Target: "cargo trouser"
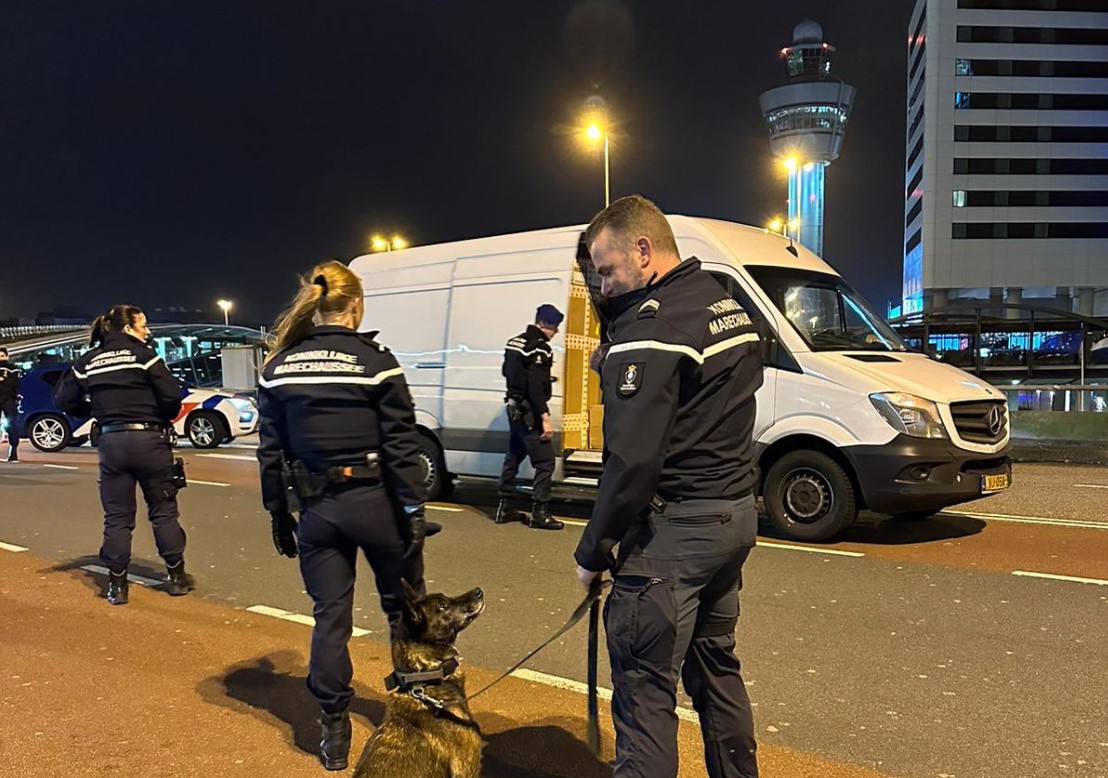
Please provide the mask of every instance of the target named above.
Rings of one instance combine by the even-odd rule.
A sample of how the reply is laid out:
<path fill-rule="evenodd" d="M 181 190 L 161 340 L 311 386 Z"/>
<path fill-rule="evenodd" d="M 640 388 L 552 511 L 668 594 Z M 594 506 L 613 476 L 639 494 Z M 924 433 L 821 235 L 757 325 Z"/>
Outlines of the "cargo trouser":
<path fill-rule="evenodd" d="M 178 520 L 177 487 L 172 483 L 173 467 L 172 446 L 164 434 L 155 430 L 132 430 L 102 434 L 97 441 L 99 460 L 99 489 L 105 517 L 103 539 L 100 556 L 102 562 L 111 572 L 120 573 L 126 570 L 130 562 L 132 534 L 136 523 L 136 482 L 142 489 L 158 552 L 169 567 L 175 567 L 182 561 L 186 543 L 185 533 Z"/>
<path fill-rule="evenodd" d="M 652 513 L 618 574 L 604 608 L 613 684 L 612 712 L 616 730 L 615 778 L 675 778 L 678 773 L 676 694 L 679 675 L 700 718 L 708 776 L 712 778 L 756 778 L 757 770 L 752 710 L 734 650 L 743 565 L 756 539 L 757 517 L 753 496 L 736 501 L 696 500 L 669 503 L 662 514 Z"/>
<path fill-rule="evenodd" d="M 545 505 L 549 503 L 555 460 L 552 441 L 541 439 L 542 430 L 529 427 L 522 421 L 510 421 L 510 433 L 509 448 L 504 461 L 498 489 L 501 498 L 511 498 L 514 494 L 516 479 L 521 462 L 528 457 L 535 471 L 532 496 L 534 502 Z"/>
<path fill-rule="evenodd" d="M 353 626 L 353 603 L 358 549 L 364 553 L 374 574 L 381 605 L 392 630 L 398 625 L 402 611 L 402 578 L 418 592 L 425 593 L 423 553 L 411 559 L 404 559 L 406 546 L 386 490 L 380 485 L 360 485 L 339 488 L 305 502 L 297 530 L 300 568 L 307 592 L 312 597 L 314 622 L 307 686 L 326 713 L 336 713 L 347 709 L 354 694 L 352 686 L 353 670 L 348 645 Z"/>

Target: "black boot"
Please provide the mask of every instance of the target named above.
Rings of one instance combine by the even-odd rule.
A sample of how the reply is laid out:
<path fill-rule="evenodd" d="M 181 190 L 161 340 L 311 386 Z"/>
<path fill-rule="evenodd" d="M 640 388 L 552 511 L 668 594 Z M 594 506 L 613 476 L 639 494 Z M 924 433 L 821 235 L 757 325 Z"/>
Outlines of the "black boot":
<path fill-rule="evenodd" d="M 527 521 L 527 516 L 523 512 L 512 508 L 510 499 L 502 497 L 499 501 L 494 520 L 496 524 L 502 524 L 519 521 Z"/>
<path fill-rule="evenodd" d="M 549 506 L 544 503 L 534 503 L 532 513 L 528 523 L 531 528 L 551 530 L 562 530 L 564 527 L 564 523 L 553 518 L 549 511 Z"/>
<path fill-rule="evenodd" d="M 10 463 L 16 463 L 20 462 L 18 455 L 18 443 L 14 444 L 9 444 L 9 452 L 6 461 Z"/>
<path fill-rule="evenodd" d="M 345 710 L 337 713 L 322 712 L 320 720 L 322 735 L 320 746 L 320 759 L 327 770 L 345 770 L 348 765 L 352 731 L 348 712 Z"/>
<path fill-rule="evenodd" d="M 128 603 L 128 597 L 129 583 L 126 570 L 118 574 L 109 571 L 109 580 L 106 595 L 108 602 L 113 605 L 122 605 Z"/>
<path fill-rule="evenodd" d="M 185 571 L 183 559 L 175 566 L 167 566 L 167 591 L 172 596 L 180 596 L 187 595 L 193 588 L 190 578 Z"/>

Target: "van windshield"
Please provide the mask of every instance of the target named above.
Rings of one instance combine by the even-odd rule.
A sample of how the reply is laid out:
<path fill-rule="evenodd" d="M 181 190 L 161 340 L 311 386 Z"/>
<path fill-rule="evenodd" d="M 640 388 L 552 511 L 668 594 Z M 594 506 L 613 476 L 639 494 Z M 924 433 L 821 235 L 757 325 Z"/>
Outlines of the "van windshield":
<path fill-rule="evenodd" d="M 782 312 L 813 351 L 908 351 L 907 346 L 885 320 L 873 311 L 865 300 L 837 276 L 813 271 L 767 266 L 745 266 L 747 271 Z"/>

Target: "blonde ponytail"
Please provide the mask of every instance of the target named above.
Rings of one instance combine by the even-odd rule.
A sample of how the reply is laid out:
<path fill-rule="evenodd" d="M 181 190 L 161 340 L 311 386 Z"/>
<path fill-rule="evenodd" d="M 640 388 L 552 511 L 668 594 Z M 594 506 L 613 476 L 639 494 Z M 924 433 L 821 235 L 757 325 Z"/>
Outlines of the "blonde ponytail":
<path fill-rule="evenodd" d="M 299 286 L 298 293 L 290 305 L 277 319 L 273 327 L 269 341 L 270 351 L 266 358 L 267 362 L 280 352 L 299 344 L 308 336 L 318 315 L 321 319 L 347 311 L 355 302 L 363 297 L 362 285 L 356 274 L 339 261 L 331 260 L 317 265 L 298 279 Z"/>

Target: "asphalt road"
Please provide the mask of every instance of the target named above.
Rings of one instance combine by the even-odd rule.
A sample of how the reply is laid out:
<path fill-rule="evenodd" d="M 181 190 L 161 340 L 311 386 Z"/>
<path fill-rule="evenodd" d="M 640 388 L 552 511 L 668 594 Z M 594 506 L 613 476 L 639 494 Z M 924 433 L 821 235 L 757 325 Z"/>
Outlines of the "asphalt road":
<path fill-rule="evenodd" d="M 1018 465 L 1012 490 L 929 520 L 903 523 L 867 516 L 839 542 L 808 547 L 766 536 L 747 564 L 738 639 L 761 741 L 907 778 L 956 777 L 1108 776 L 1108 661 L 1108 468 Z M 493 670 L 506 668 L 560 625 L 580 598 L 571 556 L 589 507 L 586 500 L 559 500 L 554 511 L 574 522 L 562 533 L 532 531 L 521 525 L 495 526 L 485 515 L 494 496 L 487 486 L 466 484 L 433 514 L 446 528 L 427 545 L 429 585 L 451 593 L 481 585 L 491 606 L 459 642 L 468 661 Z M 183 523 L 189 535 L 188 567 L 198 580 L 198 596 L 239 607 L 266 606 L 295 614 L 311 613 L 294 563 L 273 554 L 249 445 L 210 452 L 184 450 L 193 483 L 182 495 Z M 95 452 L 84 449 L 51 456 L 29 454 L 22 465 L 0 465 L 0 541 L 55 561 L 59 568 L 96 564 L 101 519 L 95 491 Z M 531 661 L 527 678 L 569 687 L 585 678 L 583 629 L 577 629 Z M 356 599 L 356 626 L 368 631 L 367 640 L 383 640 L 384 626 L 370 578 L 364 574 Z M 139 520 L 132 573 L 156 579 L 162 573 L 150 532 Z"/>

